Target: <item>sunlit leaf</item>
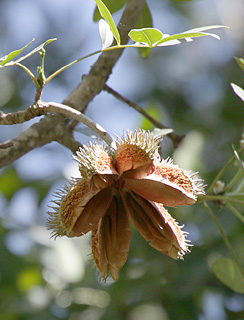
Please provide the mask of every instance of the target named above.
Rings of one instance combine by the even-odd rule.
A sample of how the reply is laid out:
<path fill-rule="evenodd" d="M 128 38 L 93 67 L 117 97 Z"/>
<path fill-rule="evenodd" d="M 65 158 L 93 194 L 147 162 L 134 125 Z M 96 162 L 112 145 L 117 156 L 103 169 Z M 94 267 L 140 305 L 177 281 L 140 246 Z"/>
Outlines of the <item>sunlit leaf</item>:
<path fill-rule="evenodd" d="M 180 41 L 176 39 L 171 39 L 173 40 L 167 40 L 163 42 L 164 41 L 158 41 L 160 42 L 156 45 L 159 46 L 168 46 L 177 45 L 181 43 Z M 163 39 L 168 39 L 170 36 L 171 38 L 171 36 L 167 34 L 163 34 Z M 185 39 L 187 42 L 192 41 L 190 38 L 187 38 Z"/>
<path fill-rule="evenodd" d="M 235 59 L 237 62 L 240 68 L 244 71 L 244 59 L 236 57 L 235 58 Z"/>
<path fill-rule="evenodd" d="M 146 45 L 149 47 L 153 47 L 153 45 L 154 45 L 163 38 L 163 36 L 162 32 L 155 28 L 143 28 L 141 29 L 132 29 L 129 33 L 129 37 L 135 42 L 141 43 Z"/>
<path fill-rule="evenodd" d="M 24 47 L 23 48 L 12 52 L 8 55 L 0 59 L 0 68 L 4 66 L 14 65 L 17 63 L 19 63 L 39 51 L 43 48 L 48 44 L 57 39 L 55 37 L 54 39 L 50 39 L 46 41 L 37 47 L 27 54 L 14 61 L 12 60 L 17 56 L 34 41 L 34 39 L 30 42 Z"/>
<path fill-rule="evenodd" d="M 234 260 L 233 260 L 229 258 L 221 257 L 213 263 L 213 271 L 218 279 L 222 282 L 227 286 L 236 292 L 240 293 L 244 293 L 244 277 L 240 271 Z"/>
<path fill-rule="evenodd" d="M 28 268 L 24 269 L 18 274 L 17 281 L 17 285 L 19 290 L 23 292 L 27 292 L 31 287 L 41 284 L 42 280 L 41 274 L 39 269 L 35 267 Z"/>
<path fill-rule="evenodd" d="M 24 56 L 15 61 L 16 62 L 18 63 L 24 60 L 37 52 L 38 52 L 47 45 L 52 42 L 58 39 L 56 38 L 51 38 L 53 39 L 49 39 L 40 45 Z"/>
<path fill-rule="evenodd" d="M 225 28 L 229 29 L 229 27 L 228 26 L 220 25 L 214 25 L 210 26 L 207 26 L 195 28 L 185 31 L 184 33 L 194 33 L 203 32 L 209 30 L 221 28 Z M 214 35 L 214 36 L 220 38 L 216 35 Z"/>
<path fill-rule="evenodd" d="M 170 41 L 176 41 L 180 39 L 184 39 L 188 42 L 193 40 L 191 39 L 194 38 L 206 36 L 211 36 L 217 39 L 221 39 L 217 35 L 209 33 L 193 32 L 189 33 L 183 32 L 185 33 L 176 34 L 169 36 L 165 37 L 160 41 L 158 42 L 157 46 L 161 46 L 163 42 L 164 43 Z M 178 43 L 172 42 L 173 44 L 177 44 Z"/>
<path fill-rule="evenodd" d="M 244 101 L 244 90 L 240 87 L 237 85 L 233 83 L 231 83 L 231 85 L 236 95 Z"/>
<path fill-rule="evenodd" d="M 110 29 L 109 26 L 105 20 L 101 19 L 99 22 L 99 31 L 102 44 L 102 49 L 108 48 L 112 44 L 113 40 L 114 39 L 113 34 Z"/>
<path fill-rule="evenodd" d="M 144 5 L 146 6 L 144 6 L 141 14 L 138 20 L 136 27 L 136 29 L 147 28 L 152 28 L 152 16 L 149 8 L 147 4 Z"/>
<path fill-rule="evenodd" d="M 163 120 L 162 119 L 162 110 L 158 104 L 156 103 L 149 103 L 144 109 L 151 117 L 159 121 Z M 150 120 L 144 117 L 143 116 L 140 124 L 140 128 L 144 129 L 145 130 L 151 130 L 155 127 L 154 126 Z"/>
<path fill-rule="evenodd" d="M 107 22 L 116 40 L 118 45 L 120 44 L 120 36 L 117 28 L 115 24 L 111 14 L 108 9 L 105 5 L 101 0 L 93 0 L 95 1 L 97 5 L 101 15 Z"/>
<path fill-rule="evenodd" d="M 103 2 L 106 6 L 111 14 L 119 10 L 124 6 L 127 1 L 128 0 L 104 0 Z M 102 17 L 99 11 L 98 7 L 96 7 L 95 11 L 94 9 L 93 21 L 99 21 Z"/>
<path fill-rule="evenodd" d="M 23 186 L 23 183 L 19 177 L 16 170 L 12 167 L 9 168 L 1 172 L 0 179 L 0 191 L 6 199 L 10 200 L 11 198 L 17 190 Z"/>
<path fill-rule="evenodd" d="M 182 33 L 176 34 L 166 37 L 165 37 L 160 41 L 158 42 L 157 46 L 161 46 L 162 44 L 163 43 L 174 40 L 185 39 L 187 42 L 192 41 L 192 38 L 207 36 L 213 37 L 219 40 L 221 38 L 217 35 L 212 33 L 208 33 L 204 32 L 204 31 L 212 29 L 221 28 L 228 28 L 227 26 L 215 25 L 211 26 L 208 26 L 196 28 L 186 31 Z"/>
<path fill-rule="evenodd" d="M 152 16 L 149 8 L 147 4 L 145 4 L 145 5 L 143 8 L 142 13 L 138 20 L 136 27 L 137 29 L 144 28 L 152 28 L 153 24 L 152 20 Z M 145 58 L 150 54 L 151 50 L 151 48 L 143 48 L 139 47 L 138 49 L 140 54 L 143 58 Z"/>
<path fill-rule="evenodd" d="M 151 51 L 151 48 L 147 47 L 143 48 L 144 47 L 138 47 L 138 50 L 141 56 L 141 57 L 146 58 L 148 57 Z"/>
<path fill-rule="evenodd" d="M 0 67 L 2 67 L 11 61 L 17 56 L 23 52 L 35 39 L 33 38 L 29 43 L 22 48 L 17 50 L 13 51 L 7 55 L 3 56 L 5 57 L 0 58 Z"/>
<path fill-rule="evenodd" d="M 217 34 L 203 32 L 203 31 L 215 28 L 228 28 L 225 26 L 219 26 L 209 26 L 197 28 L 186 31 L 182 33 L 171 35 L 162 34 L 162 32 L 155 28 L 151 28 L 135 29 L 131 30 L 129 34 L 130 38 L 137 43 L 143 44 L 147 47 L 152 48 L 158 46 L 166 46 L 175 45 L 180 43 L 179 39 L 183 39 L 187 41 L 187 42 L 192 41 L 192 38 L 207 36 L 213 37 L 217 39 L 221 39 Z"/>

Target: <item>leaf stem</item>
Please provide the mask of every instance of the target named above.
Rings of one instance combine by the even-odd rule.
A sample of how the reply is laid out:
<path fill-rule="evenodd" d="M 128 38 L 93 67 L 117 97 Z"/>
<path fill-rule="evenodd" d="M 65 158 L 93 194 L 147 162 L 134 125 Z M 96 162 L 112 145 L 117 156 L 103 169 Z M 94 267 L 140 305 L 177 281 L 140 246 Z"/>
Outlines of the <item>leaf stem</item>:
<path fill-rule="evenodd" d="M 45 84 L 47 83 L 60 73 L 64 70 L 73 65 L 85 59 L 102 52 L 102 50 L 98 50 L 83 57 L 73 61 L 70 63 L 62 67 L 56 71 L 51 75 L 47 78 Z"/>
<path fill-rule="evenodd" d="M 14 62 L 14 65 L 18 65 L 19 66 L 26 71 L 31 78 L 34 83 L 36 87 L 37 90 L 38 88 L 39 90 L 40 86 L 33 73 L 24 65 L 18 62 Z"/>
<path fill-rule="evenodd" d="M 234 196 L 240 196 L 240 194 L 235 195 L 233 194 L 228 195 L 228 194 L 219 195 L 209 194 L 204 195 L 198 195 L 197 203 L 202 203 L 206 201 L 219 201 L 223 203 L 230 202 L 242 204 L 244 204 L 244 200 L 235 199 Z"/>
<path fill-rule="evenodd" d="M 231 189 L 238 180 L 243 173 L 241 169 L 240 169 L 231 180 L 225 188 L 225 192 Z"/>
<path fill-rule="evenodd" d="M 131 45 L 118 45 L 110 47 L 104 49 L 98 50 L 85 56 L 73 61 L 57 70 L 46 79 L 45 84 L 47 83 L 60 73 L 69 67 L 79 62 L 92 56 L 103 52 L 110 51 L 118 49 L 122 49 L 130 47 L 135 47 L 139 48 L 140 47 L 145 48 L 145 45 L 135 44 Z"/>
<path fill-rule="evenodd" d="M 244 222 L 244 216 L 234 207 L 233 207 L 231 203 L 227 202 L 225 205 L 234 213 L 236 217 L 242 221 L 243 224 Z"/>
<path fill-rule="evenodd" d="M 244 197 L 244 193 L 242 192 L 230 192 L 226 194 L 229 195 L 227 196 L 231 198 L 232 197 Z"/>
<path fill-rule="evenodd" d="M 239 270 L 243 276 L 244 278 L 244 271 L 240 264 L 236 255 L 231 245 L 222 228 L 216 218 L 213 212 L 206 202 L 201 203 L 206 210 L 216 225 L 219 230 L 220 233 L 231 255 L 233 259 L 236 263 Z"/>
<path fill-rule="evenodd" d="M 109 146 L 111 146 L 114 140 L 113 139 L 104 128 L 97 123 L 96 123 L 79 111 L 70 107 L 66 105 L 54 102 L 48 102 L 46 103 L 42 101 L 39 101 L 38 104 L 39 107 L 46 109 L 47 112 L 56 112 L 62 114 L 67 117 L 69 117 L 78 121 L 84 124 L 99 135 Z"/>

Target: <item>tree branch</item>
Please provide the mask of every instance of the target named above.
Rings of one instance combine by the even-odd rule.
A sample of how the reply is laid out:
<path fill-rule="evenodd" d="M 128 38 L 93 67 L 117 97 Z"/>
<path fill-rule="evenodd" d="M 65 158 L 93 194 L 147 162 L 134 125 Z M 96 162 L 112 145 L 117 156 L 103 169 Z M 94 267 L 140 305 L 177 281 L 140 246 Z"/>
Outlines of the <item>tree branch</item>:
<path fill-rule="evenodd" d="M 65 121 L 65 118 L 59 115 L 48 115 L 37 123 L 33 124 L 30 128 L 19 134 L 19 136 L 3 144 L 5 147 L 8 142 L 9 147 L 0 148 L 0 168 L 10 163 L 19 158 L 23 155 L 37 147 L 42 146 L 56 140 L 65 135 L 66 129 L 64 121 Z M 50 129 L 55 122 L 55 130 L 50 130 Z"/>
<path fill-rule="evenodd" d="M 36 104 L 31 106 L 24 111 L 20 111 L 13 113 L 6 114 L 0 113 L 0 124 L 9 125 L 20 123 L 22 123 L 31 119 L 48 113 L 49 112 L 59 113 L 65 116 L 76 120 L 84 124 L 99 135 L 109 146 L 113 141 L 112 137 L 107 133 L 105 129 L 77 110 L 65 105 L 54 102 L 44 102 L 40 100 Z"/>
<path fill-rule="evenodd" d="M 6 148 L 0 149 L 0 167 L 8 164 L 12 162 L 36 147 L 42 146 L 52 141 L 61 141 L 67 132 L 67 128 L 69 121 L 65 117 L 58 115 L 47 116 L 23 132 L 16 138 L 10 141 L 8 145 L 4 144 Z M 107 80 L 110 75 L 115 64 L 120 57 L 124 49 L 120 49 L 102 53 L 92 67 L 88 75 L 82 76 L 82 82 L 70 94 L 63 102 L 63 104 L 78 110 L 83 113 L 90 101 L 98 94 L 102 91 Z M 119 29 L 122 44 L 126 44 L 128 41 L 128 32 L 135 27 L 138 19 L 145 4 L 145 0 L 128 0 L 119 23 L 118 29 Z"/>

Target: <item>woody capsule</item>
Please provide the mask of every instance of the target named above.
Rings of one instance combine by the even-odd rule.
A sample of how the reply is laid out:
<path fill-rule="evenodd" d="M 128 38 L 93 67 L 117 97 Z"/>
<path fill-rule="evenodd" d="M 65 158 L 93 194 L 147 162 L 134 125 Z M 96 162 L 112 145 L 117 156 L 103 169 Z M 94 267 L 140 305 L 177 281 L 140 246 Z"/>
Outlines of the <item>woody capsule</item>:
<path fill-rule="evenodd" d="M 189 242 L 186 238 L 186 234 L 163 206 L 172 207 L 183 205 L 191 205 L 195 203 L 197 195 L 204 193 L 201 181 L 172 163 L 170 159 L 162 160 L 158 152 L 161 137 L 155 137 L 149 132 L 139 130 L 134 132 L 128 131 L 122 137 L 115 140 L 115 147 L 107 148 L 91 142 L 89 146 L 83 146 L 74 157 L 78 164 L 81 178 L 72 179 L 68 185 L 56 193 L 58 200 L 54 201 L 53 212 L 49 212 L 48 228 L 52 230 L 52 234 L 55 238 L 61 236 L 78 237 L 92 231 L 92 251 L 95 262 L 103 280 L 110 276 L 117 281 L 119 271 L 126 261 L 130 244 L 131 234 L 130 220 L 152 247 L 174 259 L 182 258 L 185 253 L 189 251 Z"/>

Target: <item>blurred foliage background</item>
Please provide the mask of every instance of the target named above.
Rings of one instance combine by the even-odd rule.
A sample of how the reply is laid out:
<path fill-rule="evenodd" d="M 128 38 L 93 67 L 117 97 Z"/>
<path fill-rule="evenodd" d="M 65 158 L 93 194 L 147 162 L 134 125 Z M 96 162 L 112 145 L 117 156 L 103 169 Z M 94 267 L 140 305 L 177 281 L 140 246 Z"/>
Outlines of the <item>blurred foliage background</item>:
<path fill-rule="evenodd" d="M 230 256 L 215 225 L 201 205 L 174 209 L 171 213 L 185 228 L 194 246 L 184 261 L 175 261 L 151 248 L 134 228 L 127 262 L 121 271 L 118 281 L 101 282 L 91 256 L 90 235 L 75 239 L 49 239 L 50 235 L 45 226 L 48 208 L 54 190 L 63 185 L 68 178 L 77 174 L 71 152 L 55 142 L 31 152 L 0 171 L 0 239 L 0 314 L 2 320 L 50 320 L 54 319 L 85 320 L 111 319 L 146 320 L 177 320 L 244 319 L 244 297 L 228 288 L 214 276 L 210 265 L 220 256 Z M 162 157 L 172 156 L 177 165 L 198 172 L 209 186 L 218 172 L 233 155 L 232 144 L 238 149 L 243 130 L 244 108 L 243 103 L 234 93 L 230 85 L 230 81 L 244 87 L 244 76 L 233 57 L 244 57 L 244 4 L 242 0 L 207 0 L 187 1 L 149 0 L 148 4 L 152 14 L 155 27 L 168 34 L 180 32 L 196 27 L 218 24 L 228 25 L 230 30 L 216 30 L 222 39 L 202 38 L 175 47 L 157 48 L 151 52 L 148 58 L 143 60 L 136 49 L 127 49 L 113 71 L 108 83 L 112 88 L 138 104 L 177 133 L 187 135 L 175 151 L 169 139 L 164 139 L 161 150 Z M 25 45 L 34 37 L 38 44 L 56 36 L 59 40 L 47 46 L 46 69 L 50 73 L 67 63 L 100 48 L 98 25 L 92 21 L 95 4 L 90 0 L 35 1 L 29 0 L 0 0 L 0 57 Z M 152 125 L 133 109 L 104 92 L 95 98 L 85 113 L 113 134 L 121 135 L 124 129 L 133 130 L 137 127 L 153 129 Z M 33 83 L 20 68 L 3 68 L 0 73 L 0 106 L 5 113 L 24 109 L 33 102 L 35 91 Z M 88 72 L 96 57 L 92 57 L 63 72 L 45 87 L 42 100 L 61 102 L 79 83 L 81 75 Z M 212 209 L 229 239 L 243 266 L 244 264 L 244 240 L 243 225 L 229 210 L 211 204 Z M 0 141 L 3 142 L 16 136 L 38 119 L 24 124 L 0 127 Z M 28 60 L 28 66 L 35 72 L 40 59 L 37 53 Z M 237 170 L 233 165 L 225 175 L 228 182 Z M 90 139 L 78 131 L 76 138 L 84 144 Z M 114 14 L 115 21 L 119 20 L 121 10 Z M 243 213 L 243 207 L 238 208 Z"/>

